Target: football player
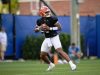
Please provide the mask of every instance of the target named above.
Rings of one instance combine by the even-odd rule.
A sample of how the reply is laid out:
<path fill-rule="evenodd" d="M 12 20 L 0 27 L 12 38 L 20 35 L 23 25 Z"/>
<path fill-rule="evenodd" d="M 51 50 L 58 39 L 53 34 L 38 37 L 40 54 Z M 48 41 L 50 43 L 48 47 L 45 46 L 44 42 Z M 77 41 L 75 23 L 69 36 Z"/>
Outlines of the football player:
<path fill-rule="evenodd" d="M 54 46 L 54 47 L 57 52 L 58 53 L 67 61 L 68 61 L 70 66 L 72 70 L 75 70 L 76 69 L 76 65 L 72 62 L 67 54 L 62 50 L 62 46 L 59 38 L 59 33 L 58 35 L 57 31 L 61 30 L 61 25 L 58 21 L 57 17 L 51 15 L 51 13 L 50 9 L 46 6 L 42 6 L 39 11 L 39 15 L 42 17 L 37 20 L 37 24 L 35 29 L 35 33 L 36 32 L 42 31 L 44 33 L 45 37 L 45 38 L 42 44 L 41 48 L 41 52 L 40 56 L 43 61 L 50 65 L 49 66 L 47 69 L 47 71 L 48 71 L 52 70 L 55 66 L 55 64 L 54 64 L 48 59 L 47 55 L 49 51 L 50 49 L 51 51 L 51 47 Z"/>

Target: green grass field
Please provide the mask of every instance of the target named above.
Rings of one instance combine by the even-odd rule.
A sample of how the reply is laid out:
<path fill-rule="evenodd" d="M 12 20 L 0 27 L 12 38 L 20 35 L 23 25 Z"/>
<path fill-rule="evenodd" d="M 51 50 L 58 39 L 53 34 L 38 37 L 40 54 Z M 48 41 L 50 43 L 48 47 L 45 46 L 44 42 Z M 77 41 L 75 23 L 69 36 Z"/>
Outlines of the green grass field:
<path fill-rule="evenodd" d="M 28 61 L 22 62 L 18 61 L 10 62 L 0 62 L 0 75 L 100 75 L 100 60 L 81 60 L 81 61 L 77 66 L 77 70 L 75 71 L 71 71 L 71 70 L 68 64 L 57 64 L 55 68 L 51 71 L 47 72 L 46 70 L 48 66 L 47 64 L 42 64 L 38 61 Z"/>

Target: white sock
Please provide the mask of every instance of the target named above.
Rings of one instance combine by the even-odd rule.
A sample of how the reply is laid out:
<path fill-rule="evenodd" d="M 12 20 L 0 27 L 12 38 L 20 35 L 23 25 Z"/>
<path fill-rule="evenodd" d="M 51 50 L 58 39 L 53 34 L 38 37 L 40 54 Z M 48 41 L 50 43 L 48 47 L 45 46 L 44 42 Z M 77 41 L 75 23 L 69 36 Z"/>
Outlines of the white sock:
<path fill-rule="evenodd" d="M 73 65 L 73 62 L 70 60 L 68 63 L 71 65 Z"/>
<path fill-rule="evenodd" d="M 54 63 L 50 62 L 50 66 L 51 65 Z"/>

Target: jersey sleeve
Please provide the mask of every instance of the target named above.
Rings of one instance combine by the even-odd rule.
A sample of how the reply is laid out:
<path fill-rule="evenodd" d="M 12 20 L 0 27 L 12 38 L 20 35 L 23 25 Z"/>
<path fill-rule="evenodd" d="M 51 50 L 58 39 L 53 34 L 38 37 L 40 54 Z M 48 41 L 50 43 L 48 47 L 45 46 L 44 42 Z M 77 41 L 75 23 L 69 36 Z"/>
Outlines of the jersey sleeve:
<path fill-rule="evenodd" d="M 39 27 L 41 24 L 41 22 L 39 18 L 36 23 Z"/>
<path fill-rule="evenodd" d="M 72 54 L 72 49 L 70 45 L 68 49 L 68 54 Z"/>
<path fill-rule="evenodd" d="M 53 17 L 53 23 L 55 24 L 58 20 L 58 18 L 57 17 Z"/>
<path fill-rule="evenodd" d="M 76 52 L 79 52 L 80 51 L 79 47 L 76 47 Z"/>

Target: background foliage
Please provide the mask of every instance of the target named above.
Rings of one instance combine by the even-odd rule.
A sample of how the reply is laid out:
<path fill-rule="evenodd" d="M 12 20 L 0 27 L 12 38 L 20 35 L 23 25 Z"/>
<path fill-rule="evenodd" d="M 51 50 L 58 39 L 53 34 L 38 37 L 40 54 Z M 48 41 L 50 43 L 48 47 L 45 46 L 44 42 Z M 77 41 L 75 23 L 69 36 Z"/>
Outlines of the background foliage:
<path fill-rule="evenodd" d="M 45 38 L 41 35 L 37 36 L 31 35 L 33 36 L 27 36 L 27 37 L 24 43 L 22 48 L 23 56 L 24 59 L 39 59 L 40 55 L 39 57 L 40 53 L 41 45 L 44 39 Z M 70 38 L 69 34 L 63 33 L 61 33 L 60 36 L 60 38 L 63 48 L 64 51 L 67 52 L 68 47 L 70 43 Z M 53 51 L 54 53 L 54 48 L 52 49 Z"/>
<path fill-rule="evenodd" d="M 32 35 L 33 36 L 27 36 L 27 37 L 23 45 L 22 50 L 23 55 L 22 55 L 24 59 L 35 59 L 35 60 L 40 58 L 40 53 L 41 45 L 44 39 L 43 35 L 36 36 Z M 62 33 L 58 36 L 60 36 L 60 40 L 64 51 L 67 53 L 68 53 L 68 48 L 70 44 L 70 35 L 65 33 Z M 84 44 L 83 43 L 84 41 L 82 35 L 81 37 L 81 41 L 82 45 L 81 43 L 82 53 L 84 49 Z M 50 52 L 54 53 L 55 51 L 54 47 L 52 47 L 52 51 Z"/>
<path fill-rule="evenodd" d="M 6 4 L 3 4 L 2 2 L 0 3 L 0 13 L 3 13 L 3 9 L 5 9 L 6 13 L 10 12 L 10 13 L 15 14 L 18 11 L 18 8 L 19 8 L 18 0 L 10 0 L 8 1 L 6 0 L 7 2 Z M 9 2 L 9 1 L 11 1 Z"/>

